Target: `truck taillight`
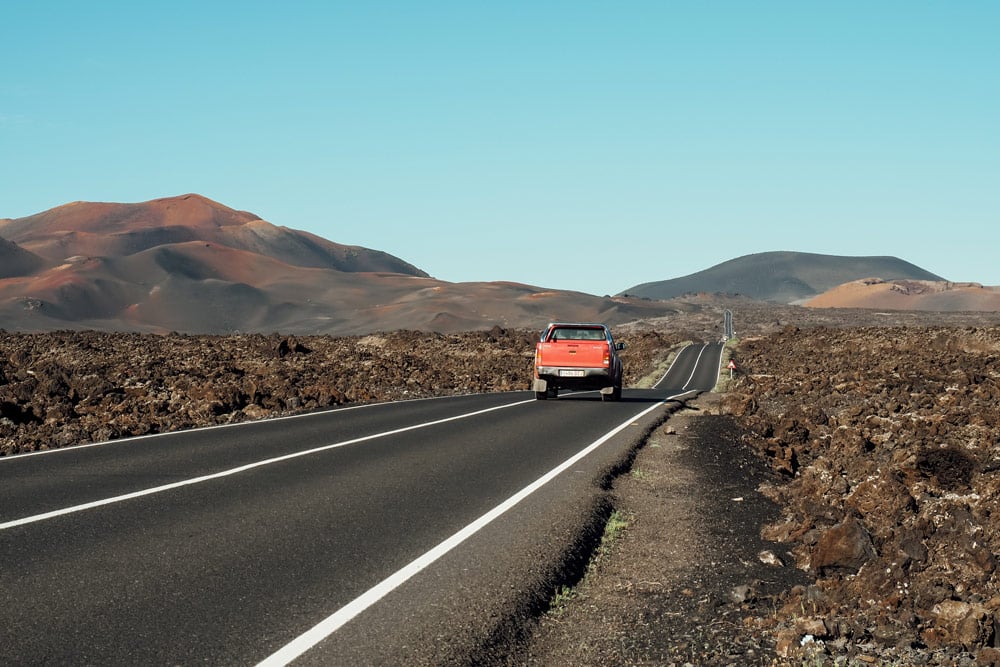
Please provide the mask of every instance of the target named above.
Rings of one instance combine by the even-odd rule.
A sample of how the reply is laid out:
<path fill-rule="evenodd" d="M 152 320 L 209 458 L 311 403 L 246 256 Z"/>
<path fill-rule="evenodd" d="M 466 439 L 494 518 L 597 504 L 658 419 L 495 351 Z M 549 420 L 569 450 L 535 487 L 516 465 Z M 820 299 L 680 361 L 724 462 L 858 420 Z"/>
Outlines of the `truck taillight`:
<path fill-rule="evenodd" d="M 605 349 L 603 353 L 603 365 L 605 366 L 609 366 L 610 364 L 610 354 L 609 350 Z"/>

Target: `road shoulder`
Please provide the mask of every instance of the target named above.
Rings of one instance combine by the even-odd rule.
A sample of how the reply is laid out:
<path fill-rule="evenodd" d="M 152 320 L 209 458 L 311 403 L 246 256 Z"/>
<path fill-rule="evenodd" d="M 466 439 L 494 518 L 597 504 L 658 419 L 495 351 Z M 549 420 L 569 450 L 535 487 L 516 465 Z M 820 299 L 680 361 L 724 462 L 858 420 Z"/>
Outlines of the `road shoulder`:
<path fill-rule="evenodd" d="M 685 664 L 770 664 L 774 658 L 774 646 L 761 622 L 776 603 L 776 595 L 802 581 L 803 575 L 789 564 L 792 560 L 778 545 L 760 540 L 760 527 L 778 517 L 778 508 L 756 490 L 769 477 L 765 467 L 740 441 L 738 428 L 730 417 L 718 414 L 718 396 L 706 393 L 654 431 L 638 453 L 631 470 L 615 480 L 613 504 L 628 524 L 621 536 L 558 607 L 542 618 L 525 649 L 510 663 L 528 665 Z"/>

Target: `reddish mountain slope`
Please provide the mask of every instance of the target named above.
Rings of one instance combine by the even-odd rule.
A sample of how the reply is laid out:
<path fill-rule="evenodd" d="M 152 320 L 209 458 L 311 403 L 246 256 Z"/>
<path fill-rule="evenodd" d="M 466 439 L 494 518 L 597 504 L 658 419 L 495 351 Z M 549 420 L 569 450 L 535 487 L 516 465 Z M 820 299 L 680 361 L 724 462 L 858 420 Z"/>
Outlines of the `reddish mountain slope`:
<path fill-rule="evenodd" d="M 870 278 L 842 284 L 807 301 L 803 305 L 816 308 L 855 308 L 949 312 L 972 311 L 1000 311 L 1000 287 L 986 287 L 977 283 L 957 283 L 945 281 L 899 280 L 886 281 L 878 278 Z"/>
<path fill-rule="evenodd" d="M 253 214 L 229 208 L 195 194 L 135 204 L 73 203 L 25 218 L 0 221 L 0 259 L 6 272 L 0 275 L 0 329 L 27 331 L 89 328 L 107 330 L 173 331 L 199 333 L 264 332 L 354 334 L 380 330 L 417 329 L 447 332 L 505 326 L 541 327 L 549 319 L 604 320 L 615 323 L 671 313 L 667 304 L 630 299 L 606 299 L 575 292 L 555 292 L 513 283 L 447 283 L 435 280 L 409 263 L 380 251 L 338 244 L 308 233 L 274 225 Z"/>
<path fill-rule="evenodd" d="M 15 243 L 0 237 L 0 279 L 15 276 L 30 274 L 40 269 L 46 263 L 40 257 L 20 247 Z"/>
<path fill-rule="evenodd" d="M 130 255 L 159 246 L 196 241 L 211 243 L 264 255 L 297 266 L 336 269 L 342 271 L 384 271 L 420 276 L 428 275 L 400 259 L 380 251 L 334 243 L 309 233 L 273 225 L 248 212 L 234 210 L 199 195 L 191 194 L 134 204 L 74 202 L 35 215 L 13 220 L 0 220 L 1 236 L 42 257 L 55 261 L 77 256 L 97 256 L 110 257 Z"/>

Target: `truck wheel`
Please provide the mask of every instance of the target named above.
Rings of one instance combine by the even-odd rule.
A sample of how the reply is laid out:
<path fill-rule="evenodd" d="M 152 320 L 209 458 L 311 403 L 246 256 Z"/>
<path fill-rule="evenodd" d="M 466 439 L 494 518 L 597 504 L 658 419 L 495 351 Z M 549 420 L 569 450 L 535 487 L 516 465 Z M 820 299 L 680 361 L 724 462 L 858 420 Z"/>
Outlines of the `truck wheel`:
<path fill-rule="evenodd" d="M 601 393 L 601 397 L 603 401 L 617 401 L 621 400 L 622 390 L 621 385 L 613 385 L 613 391 L 610 393 Z"/>
<path fill-rule="evenodd" d="M 534 392 L 536 401 L 537 400 L 544 400 L 548 398 L 547 393 L 547 392 L 542 391 L 544 392 Z"/>

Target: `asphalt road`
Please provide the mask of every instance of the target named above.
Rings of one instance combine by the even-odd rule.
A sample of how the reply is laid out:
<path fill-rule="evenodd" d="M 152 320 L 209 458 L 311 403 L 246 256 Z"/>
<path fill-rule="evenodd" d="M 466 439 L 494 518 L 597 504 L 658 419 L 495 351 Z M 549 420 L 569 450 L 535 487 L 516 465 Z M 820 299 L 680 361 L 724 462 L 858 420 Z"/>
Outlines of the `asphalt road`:
<path fill-rule="evenodd" d="M 361 406 L 268 421 L 139 438 L 0 459 L 0 664 L 121 665 L 196 664 L 365 664 L 449 662 L 476 644 L 504 641 L 503 632 L 517 632 L 508 617 L 527 610 L 551 575 L 560 552 L 573 547 L 582 517 L 599 505 L 600 483 L 679 399 L 714 387 L 719 370 L 721 344 L 686 347 L 655 390 L 626 389 L 621 402 L 603 402 L 595 391 L 536 402 L 530 392 L 477 395 Z"/>

